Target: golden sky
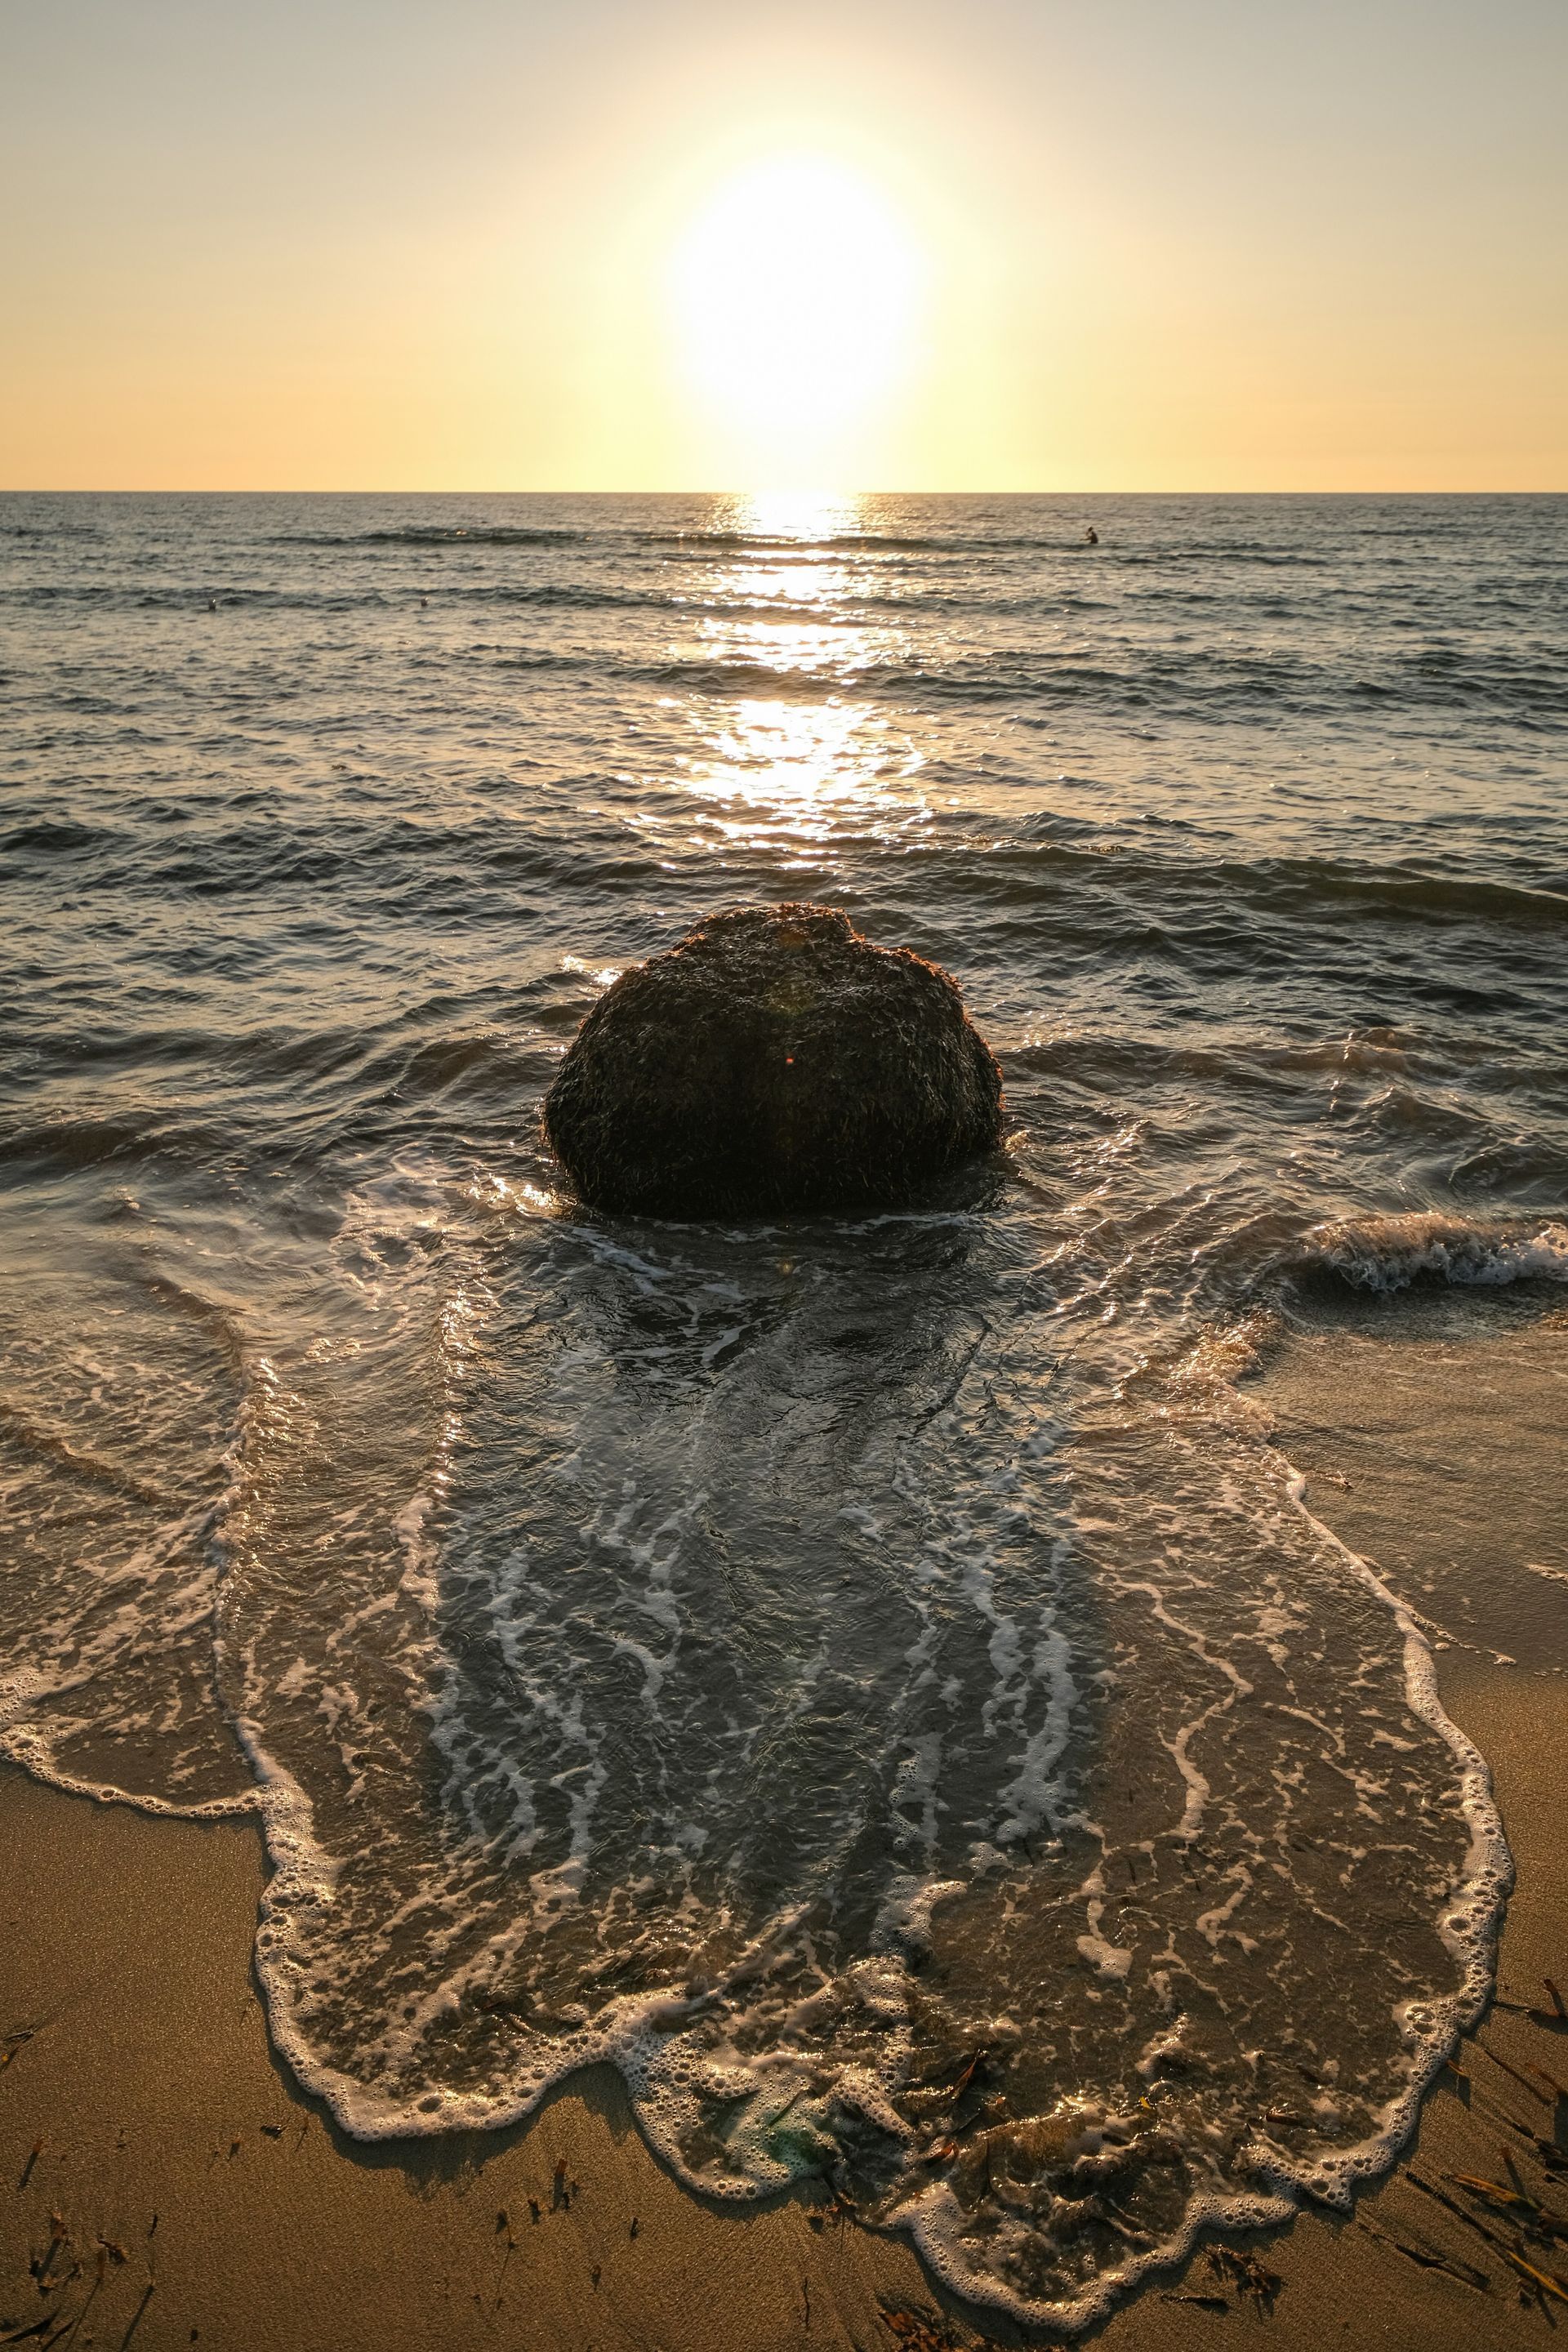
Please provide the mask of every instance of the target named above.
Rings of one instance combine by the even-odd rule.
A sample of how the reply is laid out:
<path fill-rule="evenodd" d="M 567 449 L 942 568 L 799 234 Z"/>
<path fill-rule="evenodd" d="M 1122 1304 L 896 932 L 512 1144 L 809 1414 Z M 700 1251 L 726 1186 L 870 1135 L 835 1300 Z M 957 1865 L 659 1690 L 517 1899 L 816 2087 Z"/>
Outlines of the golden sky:
<path fill-rule="evenodd" d="M 830 6 L 682 0 L 8 0 L 1 11 L 0 487 L 14 488 L 717 489 L 763 485 L 938 490 L 1568 488 L 1568 6 L 1556 0 L 845 0 Z"/>

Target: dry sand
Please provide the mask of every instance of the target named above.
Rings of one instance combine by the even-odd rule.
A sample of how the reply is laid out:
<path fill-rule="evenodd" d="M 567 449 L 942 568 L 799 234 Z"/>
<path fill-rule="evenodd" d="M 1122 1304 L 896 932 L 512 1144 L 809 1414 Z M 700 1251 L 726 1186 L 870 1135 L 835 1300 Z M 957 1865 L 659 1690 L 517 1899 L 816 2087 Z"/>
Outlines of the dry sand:
<path fill-rule="evenodd" d="M 429 2352 L 492 2346 L 565 2352 L 888 2352 L 1020 2338 L 938 2294 L 907 2246 L 792 2200 L 745 2212 L 703 2205 L 669 2179 L 640 2141 L 614 2076 L 586 2076 L 520 2132 L 367 2148 L 343 2138 L 272 2058 L 250 1972 L 250 1944 L 265 1864 L 254 1827 L 169 1822 L 62 1795 L 0 1769 L 0 2342 L 155 2351 L 197 2344 L 226 2352 Z M 1474 1585 L 1476 1623 L 1440 1659 L 1445 1702 L 1489 1757 L 1520 1874 L 1501 1948 L 1501 1990 L 1542 2004 L 1546 1974 L 1568 1985 L 1561 1763 L 1568 1751 L 1568 1678 L 1495 1663 L 1494 1618 L 1546 1643 L 1568 1617 L 1568 1591 L 1538 1573 L 1561 1559 L 1562 1328 L 1415 1328 L 1372 1321 L 1290 1342 L 1259 1391 L 1279 1414 L 1281 1443 L 1312 1476 L 1312 1507 L 1406 1584 Z M 1239 2342 L 1478 2352 L 1546 2340 L 1568 2307 L 1533 2296 L 1508 2258 L 1516 2235 L 1508 2212 L 1454 2186 L 1454 2172 L 1521 2183 L 1568 2215 L 1568 2170 L 1556 2187 L 1529 2134 L 1568 2139 L 1568 2105 L 1506 2071 L 1542 2065 L 1568 2080 L 1568 2032 L 1495 2007 L 1427 2106 L 1416 2147 L 1351 2220 L 1310 2214 L 1252 2249 L 1280 2282 L 1267 2313 L 1195 2258 L 1185 2275 L 1158 2280 L 1092 2339 L 1116 2352 L 1211 2352 Z M 1524 2260 L 1568 2275 L 1568 2245 L 1523 2241 Z M 1466 2221 L 1414 2183 L 1418 2176 L 1470 2212 Z"/>

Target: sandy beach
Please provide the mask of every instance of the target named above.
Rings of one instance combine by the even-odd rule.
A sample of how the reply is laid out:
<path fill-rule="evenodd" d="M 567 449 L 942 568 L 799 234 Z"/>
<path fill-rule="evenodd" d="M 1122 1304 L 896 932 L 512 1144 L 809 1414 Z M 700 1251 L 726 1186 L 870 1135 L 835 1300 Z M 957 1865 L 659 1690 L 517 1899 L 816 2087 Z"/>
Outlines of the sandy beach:
<path fill-rule="evenodd" d="M 251 1972 L 251 1939 L 265 1864 L 257 1831 L 243 1822 L 180 1823 L 61 1795 L 10 1768 L 0 1776 L 5 2060 L 0 2088 L 0 2340 L 161 2348 L 200 2343 L 233 2352 L 374 2352 L 395 2345 L 557 2347 L 585 2352 L 741 2352 L 1022 2341 L 1016 2331 L 942 2294 L 905 2244 L 798 2197 L 746 2211 L 706 2206 L 673 2181 L 644 2147 L 613 2074 L 584 2076 L 518 2132 L 366 2147 L 343 2137 L 272 2056 Z M 1184 2273 L 1155 2281 L 1092 2338 L 1125 2352 L 1252 2340 L 1443 2352 L 1542 2341 L 1558 2313 L 1525 2273 L 1568 2268 L 1548 2237 L 1518 2235 L 1523 2199 L 1568 2207 L 1531 2135 L 1568 2143 L 1560 2105 L 1537 2068 L 1568 2075 L 1568 2027 L 1552 2024 L 1545 1977 L 1568 1978 L 1562 1927 L 1567 1875 L 1552 1758 L 1568 1739 L 1568 1689 L 1559 1675 L 1495 1663 L 1489 1620 L 1439 1656 L 1444 1702 L 1488 1757 L 1519 1874 L 1500 1948 L 1500 1990 L 1523 2008 L 1493 2007 L 1427 2104 L 1416 2144 L 1352 2218 L 1313 2213 L 1249 2248 L 1261 2292 L 1199 2249 Z M 1561 1549 L 1552 1500 L 1563 1331 L 1552 1318 L 1456 1333 L 1452 1307 L 1428 1325 L 1369 1321 L 1349 1339 L 1304 1334 L 1288 1344 L 1261 1384 L 1286 1448 L 1309 1474 L 1311 1507 L 1364 1552 L 1407 1579 L 1443 1547 L 1446 1591 L 1472 1550 L 1525 1613 Z M 1500 1489 L 1500 1447 L 1514 1473 Z"/>

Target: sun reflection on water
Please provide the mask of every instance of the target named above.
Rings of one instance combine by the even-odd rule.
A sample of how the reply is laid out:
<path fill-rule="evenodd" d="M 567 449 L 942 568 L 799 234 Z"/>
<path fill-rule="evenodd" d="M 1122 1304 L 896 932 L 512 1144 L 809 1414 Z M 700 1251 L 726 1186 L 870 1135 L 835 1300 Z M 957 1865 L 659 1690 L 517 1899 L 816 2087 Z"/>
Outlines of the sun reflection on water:
<path fill-rule="evenodd" d="M 921 757 L 889 723 L 862 703 L 837 700 L 805 704 L 787 699 L 748 698 L 732 705 L 716 723 L 710 714 L 693 713 L 702 747 L 688 761 L 684 789 L 700 804 L 699 824 L 728 842 L 756 845 L 822 845 L 840 832 L 858 834 L 924 820 L 924 800 L 911 788 Z"/>
<path fill-rule="evenodd" d="M 697 741 L 677 759 L 676 788 L 694 803 L 698 839 L 732 847 L 819 849 L 835 836 L 893 831 L 925 822 L 929 813 L 918 782 L 924 757 L 913 730 L 856 688 L 858 675 L 885 670 L 906 657 L 900 631 L 867 616 L 868 562 L 854 543 L 867 533 L 864 500 L 834 493 L 758 493 L 721 502 L 710 526 L 719 550 L 712 601 L 722 609 L 699 622 L 696 633 L 706 677 L 746 678 L 755 690 L 734 697 L 718 691 L 689 695 L 670 703 Z"/>
<path fill-rule="evenodd" d="M 719 530 L 756 538 L 819 542 L 854 535 L 860 528 L 864 499 L 844 493 L 779 490 L 752 492 L 721 502 Z"/>

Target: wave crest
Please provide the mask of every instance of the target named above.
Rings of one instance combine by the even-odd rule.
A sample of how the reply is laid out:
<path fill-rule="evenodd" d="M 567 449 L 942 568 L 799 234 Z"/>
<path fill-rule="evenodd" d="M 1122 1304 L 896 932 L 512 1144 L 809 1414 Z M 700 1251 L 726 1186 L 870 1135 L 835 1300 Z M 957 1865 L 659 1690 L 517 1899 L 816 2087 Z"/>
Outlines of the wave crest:
<path fill-rule="evenodd" d="M 1356 1288 L 1392 1294 L 1427 1276 L 1467 1286 L 1500 1286 L 1528 1279 L 1568 1280 L 1568 1222 L 1551 1221 L 1533 1230 L 1525 1225 L 1470 1221 L 1436 1213 L 1414 1213 L 1336 1222 L 1316 1227 L 1306 1236 L 1300 1267 L 1329 1271 Z"/>

